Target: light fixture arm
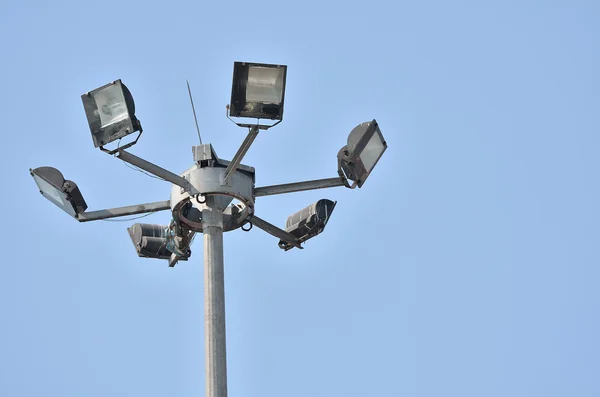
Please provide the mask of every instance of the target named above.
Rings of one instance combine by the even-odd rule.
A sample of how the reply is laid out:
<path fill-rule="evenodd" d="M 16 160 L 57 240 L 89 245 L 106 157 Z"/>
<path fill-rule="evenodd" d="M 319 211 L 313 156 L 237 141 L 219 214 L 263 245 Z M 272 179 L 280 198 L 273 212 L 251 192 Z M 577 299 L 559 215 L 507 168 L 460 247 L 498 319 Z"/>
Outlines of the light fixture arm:
<path fill-rule="evenodd" d="M 344 180 L 344 186 L 348 188 L 353 189 L 357 187 L 357 182 L 353 182 L 352 186 L 348 183 L 348 178 L 345 173 L 343 168 L 344 162 L 347 158 L 347 147 L 343 147 L 338 154 L 338 174 L 340 178 Z"/>
<path fill-rule="evenodd" d="M 198 193 L 194 187 L 184 178 L 165 169 L 121 149 L 120 148 L 117 157 L 122 160 L 140 168 L 176 185 L 181 187 L 186 191 L 191 191 L 194 195 Z"/>
<path fill-rule="evenodd" d="M 119 147 L 115 149 L 111 150 L 104 148 L 104 146 L 98 146 L 101 151 L 106 153 L 110 155 L 114 155 L 116 153 L 120 150 L 123 150 L 128 148 L 136 144 L 138 141 L 143 131 L 140 124 L 140 129 L 138 134 L 135 140 L 125 145 Z"/>
<path fill-rule="evenodd" d="M 170 210 L 170 200 L 162 201 L 140 204 L 114 208 L 78 213 L 76 219 L 80 222 L 86 222 L 105 219 L 138 214 L 156 212 L 166 210 Z"/>
<path fill-rule="evenodd" d="M 227 185 L 230 178 L 233 173 L 241 162 L 244 156 L 257 136 L 260 130 L 259 126 L 257 125 L 251 127 L 245 139 L 231 161 L 228 165 L 225 171 L 223 179 L 221 183 L 223 185 Z"/>
<path fill-rule="evenodd" d="M 253 214 L 250 223 L 275 237 L 276 237 L 300 249 L 304 249 L 302 248 L 300 240 L 291 234 L 262 219 Z"/>
<path fill-rule="evenodd" d="M 329 178 L 300 182 L 266 186 L 255 188 L 254 193 L 255 197 L 265 196 L 312 190 L 343 186 L 347 186 L 347 180 L 342 177 L 336 177 L 334 178 Z"/>

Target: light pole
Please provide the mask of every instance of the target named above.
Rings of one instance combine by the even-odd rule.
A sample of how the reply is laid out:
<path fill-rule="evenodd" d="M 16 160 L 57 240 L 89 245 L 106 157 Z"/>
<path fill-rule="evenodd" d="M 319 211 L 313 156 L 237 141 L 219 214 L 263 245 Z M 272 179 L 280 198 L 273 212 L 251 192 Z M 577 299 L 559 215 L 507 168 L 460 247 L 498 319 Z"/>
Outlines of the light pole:
<path fill-rule="evenodd" d="M 169 200 L 94 211 L 89 211 L 77 184 L 64 178 L 61 172 L 51 167 L 39 167 L 30 171 L 42 195 L 80 222 L 170 210 L 172 217 L 168 225 L 134 224 L 127 230 L 140 257 L 167 259 L 171 268 L 181 261 L 187 261 L 191 254 L 190 246 L 196 233 L 204 233 L 204 268 L 206 391 L 206 397 L 227 397 L 227 385 L 223 245 L 223 233 L 240 228 L 247 232 L 254 225 L 279 239 L 278 246 L 286 251 L 296 247 L 302 249 L 301 244 L 323 231 L 335 206 L 335 201 L 323 199 L 289 216 L 284 230 L 255 215 L 255 197 L 342 186 L 350 188 L 361 188 L 386 149 L 387 145 L 375 120 L 360 124 L 349 133 L 347 145 L 338 152 L 338 172 L 336 177 L 277 185 L 255 187 L 255 168 L 240 163 L 261 130 L 266 130 L 282 122 L 287 66 L 277 65 L 235 62 L 232 93 L 228 117 L 246 117 L 259 119 L 256 123 L 246 124 L 235 122 L 238 126 L 248 128 L 248 134 L 231 161 L 219 158 L 211 144 L 202 144 L 192 147 L 194 164 L 182 174 L 176 174 L 124 150 L 136 144 L 142 132 L 141 124 L 135 115 L 135 108 L 132 95 L 122 82 L 118 80 L 83 95 L 82 98 L 95 147 L 173 184 Z M 114 149 L 106 149 L 105 145 L 139 131 L 135 140 Z M 259 124 L 260 119 L 274 120 L 272 125 Z"/>
<path fill-rule="evenodd" d="M 205 318 L 206 390 L 206 396 L 227 396 L 226 347 L 224 279 L 223 227 L 223 216 L 222 209 L 215 205 L 213 197 L 209 197 L 207 201 L 208 207 L 202 211 L 202 222 L 204 238 L 204 274 L 205 292 L 204 296 Z"/>

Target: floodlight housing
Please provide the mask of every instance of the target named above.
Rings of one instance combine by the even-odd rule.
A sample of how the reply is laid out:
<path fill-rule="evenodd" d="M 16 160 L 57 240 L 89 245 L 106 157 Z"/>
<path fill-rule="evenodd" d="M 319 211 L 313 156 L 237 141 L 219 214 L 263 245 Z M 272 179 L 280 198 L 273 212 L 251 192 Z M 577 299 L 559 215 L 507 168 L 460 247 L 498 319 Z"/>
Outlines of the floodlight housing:
<path fill-rule="evenodd" d="M 175 235 L 172 229 L 165 225 L 151 224 L 142 224 L 136 223 L 127 229 L 129 235 L 139 257 L 159 259 L 168 259 L 171 267 L 179 260 L 185 261 L 192 255 L 188 245 L 185 249 L 185 253 L 181 251 L 178 245 L 175 241 L 179 236 Z"/>
<path fill-rule="evenodd" d="M 281 121 L 283 117 L 283 112 L 286 80 L 287 66 L 283 65 L 241 62 L 235 62 L 234 67 L 231 100 L 229 108 L 229 117 L 241 117 L 277 120 Z"/>
<path fill-rule="evenodd" d="M 348 137 L 348 144 L 339 151 L 338 156 L 340 175 L 354 182 L 360 189 L 387 148 L 387 144 L 375 120 L 357 125 L 351 132 Z"/>
<path fill-rule="evenodd" d="M 130 92 L 120 79 L 113 82 L 82 95 L 82 100 L 95 147 L 101 147 L 105 145 L 135 132 L 142 131 L 141 122 L 135 117 L 135 106 L 133 98 Z"/>
<path fill-rule="evenodd" d="M 30 173 L 37 185 L 42 195 L 57 206 L 70 215 L 75 218 L 87 209 L 87 205 L 77 185 L 73 181 L 65 180 L 63 174 L 58 170 L 51 167 L 41 167 L 34 169 L 30 169 Z"/>
<path fill-rule="evenodd" d="M 167 249 L 168 240 L 166 232 L 167 226 L 154 224 L 141 224 L 137 223 L 128 228 L 127 230 L 134 245 L 139 257 L 162 259 L 170 259 L 172 252 Z"/>
<path fill-rule="evenodd" d="M 285 231 L 298 238 L 299 242 L 303 242 L 321 233 L 324 229 L 337 202 L 326 199 L 322 199 L 295 213 L 287 218 Z M 279 247 L 287 251 L 295 246 L 280 239 Z"/>

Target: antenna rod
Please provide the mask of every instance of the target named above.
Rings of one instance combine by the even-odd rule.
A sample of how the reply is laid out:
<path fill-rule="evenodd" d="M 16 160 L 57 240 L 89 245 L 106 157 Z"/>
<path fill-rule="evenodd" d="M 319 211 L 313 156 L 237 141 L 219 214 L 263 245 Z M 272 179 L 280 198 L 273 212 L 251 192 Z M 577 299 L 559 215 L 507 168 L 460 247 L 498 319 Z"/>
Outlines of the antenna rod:
<path fill-rule="evenodd" d="M 202 141 L 199 128 L 196 114 L 191 91 L 190 87 L 189 82 L 190 81 L 186 80 L 188 91 L 192 108 L 196 126 L 197 131 L 200 143 L 201 145 L 202 143 Z"/>

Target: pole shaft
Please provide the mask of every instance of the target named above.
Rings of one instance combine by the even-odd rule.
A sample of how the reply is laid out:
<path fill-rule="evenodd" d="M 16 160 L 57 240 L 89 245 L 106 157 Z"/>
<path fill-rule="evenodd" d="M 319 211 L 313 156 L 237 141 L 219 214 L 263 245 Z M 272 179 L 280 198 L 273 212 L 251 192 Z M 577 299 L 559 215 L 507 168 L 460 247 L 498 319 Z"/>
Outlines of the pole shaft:
<path fill-rule="evenodd" d="M 225 310 L 224 279 L 223 236 L 223 218 L 222 209 L 215 208 L 214 204 L 203 210 L 202 218 L 203 222 L 204 247 L 205 333 L 206 393 L 206 397 L 227 397 L 226 348 Z M 210 198 L 207 204 L 212 204 Z"/>

